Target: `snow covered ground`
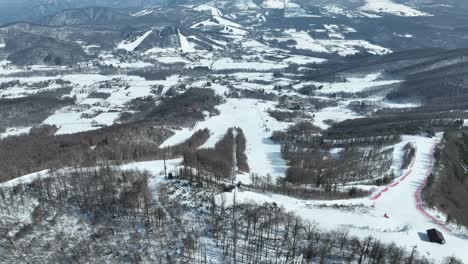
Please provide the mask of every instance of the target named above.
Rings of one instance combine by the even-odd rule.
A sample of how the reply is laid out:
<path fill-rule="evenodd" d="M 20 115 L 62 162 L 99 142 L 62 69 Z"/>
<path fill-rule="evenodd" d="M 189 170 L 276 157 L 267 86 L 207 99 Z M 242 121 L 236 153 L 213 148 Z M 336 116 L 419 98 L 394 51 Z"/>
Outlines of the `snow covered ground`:
<path fill-rule="evenodd" d="M 233 69 L 242 70 L 257 70 L 262 71 L 270 70 L 286 68 L 289 65 L 285 63 L 279 63 L 271 61 L 262 61 L 264 60 L 256 61 L 237 61 L 230 58 L 224 58 L 216 60 L 212 63 L 211 68 L 214 70 L 235 70 Z"/>
<path fill-rule="evenodd" d="M 53 115 L 48 118 L 43 122 L 45 124 L 58 126 L 59 128 L 55 135 L 70 134 L 98 129 L 104 126 L 111 126 L 118 118 L 120 114 L 119 112 L 102 113 L 91 119 L 83 118 L 81 112 L 69 112 L 65 110 L 60 110 Z"/>
<path fill-rule="evenodd" d="M 267 113 L 268 109 L 273 108 L 275 103 L 248 99 L 228 99 L 226 103 L 216 107 L 220 111 L 220 115 L 212 117 L 204 121 L 200 122 L 192 129 L 187 129 L 176 131 L 174 135 L 161 145 L 162 147 L 175 145 L 181 143 L 190 137 L 195 131 L 207 128 L 211 131 L 210 139 L 201 147 L 213 147 L 225 134 L 230 127 L 238 127 L 242 129 L 247 139 L 247 148 L 246 152 L 251 173 L 255 173 L 261 175 L 265 175 L 269 174 L 273 177 L 283 176 L 287 167 L 286 161 L 282 159 L 280 151 L 280 145 L 274 144 L 269 138 L 271 135 L 272 131 L 285 129 L 291 124 L 279 122 Z"/>
<path fill-rule="evenodd" d="M 313 124 L 322 129 L 328 129 L 330 126 L 330 122 L 335 123 L 344 121 L 348 119 L 354 119 L 359 118 L 363 116 L 347 108 L 347 104 L 341 104 L 337 106 L 329 107 L 325 108 L 313 113 L 314 117 Z"/>
<path fill-rule="evenodd" d="M 206 5 L 200 5 L 192 9 L 199 11 L 209 11 L 214 16 L 223 16 L 222 12 L 219 9 L 212 6 Z"/>
<path fill-rule="evenodd" d="M 301 7 L 298 5 L 290 1 L 276 0 L 264 0 L 261 6 L 264 8 L 271 9 L 282 9 L 286 7 L 287 8 L 294 8 Z"/>
<path fill-rule="evenodd" d="M 132 14 L 132 16 L 139 17 L 139 16 L 143 16 L 151 14 L 155 11 L 151 10 L 145 9 L 143 10 L 142 10 L 136 13 Z"/>
<path fill-rule="evenodd" d="M 153 31 L 154 30 L 150 30 L 148 31 L 133 41 L 124 41 L 117 46 L 118 49 L 123 49 L 129 51 L 133 51 L 150 35 Z"/>
<path fill-rule="evenodd" d="M 210 31 L 213 27 L 220 28 L 222 28 L 221 32 L 227 34 L 229 34 L 235 36 L 244 36 L 248 34 L 248 31 L 243 28 L 243 26 L 237 23 L 218 15 L 213 15 L 213 17 L 209 19 L 196 23 L 190 27 L 193 29 L 197 29 L 206 30 Z"/>
<path fill-rule="evenodd" d="M 27 67 L 21 67 L 13 65 L 10 61 L 6 60 L 0 60 L 0 76 L 4 75 L 6 76 L 18 73 L 29 72 L 34 71 L 40 73 L 49 71 L 54 70 L 66 69 L 68 67 L 66 66 L 57 66 L 35 65 L 31 65 Z M 6 81 L 2 78 L 0 82 Z"/>
<path fill-rule="evenodd" d="M 147 67 L 153 65 L 150 63 L 135 59 L 130 61 L 125 61 L 111 54 L 103 53 L 99 55 L 98 60 L 100 64 L 108 66 L 112 66 L 118 68 L 123 68 L 121 69 L 128 68 L 142 68 Z"/>
<path fill-rule="evenodd" d="M 385 13 L 400 16 L 410 17 L 423 16 L 429 16 L 429 14 L 415 9 L 407 5 L 396 3 L 390 0 L 366 0 L 366 4 L 360 8 L 360 10 L 369 12 L 374 13 Z"/>
<path fill-rule="evenodd" d="M 323 86 L 315 95 L 338 103 L 312 113 L 314 125 L 326 130 L 331 123 L 364 116 L 349 109 L 350 102 L 370 101 L 382 107 L 410 107 L 418 104 L 398 104 L 385 101 L 383 96 L 374 96 L 369 98 L 331 99 L 330 95 L 337 93 L 360 93 L 377 86 L 396 84 L 401 80 L 385 80 L 380 73 L 347 77 L 346 81 L 333 83 L 303 82 L 300 78 L 287 73 L 275 78 L 273 73 L 294 64 L 304 65 L 325 63 L 326 59 L 301 55 L 273 47 L 269 40 L 289 41 L 289 48 L 293 48 L 343 56 L 356 54 L 364 50 L 373 54 L 388 54 L 390 50 L 360 39 L 348 39 L 348 33 L 358 33 L 353 28 L 340 24 L 311 25 L 311 29 L 287 29 L 268 36 L 254 36 L 253 26 L 244 26 L 242 20 L 234 19 L 236 14 L 223 16 L 226 9 L 216 6 L 216 1 L 192 8 L 207 13 L 188 30 L 174 30 L 175 37 L 179 40 L 180 47 L 150 49 L 145 54 L 133 53 L 140 56 L 124 61 L 111 52 L 99 54 L 98 63 L 126 69 L 135 69 L 153 66 L 153 60 L 164 64 L 185 63 L 187 71 L 194 66 L 207 66 L 214 70 L 238 70 L 234 73 L 206 76 L 169 76 L 164 80 L 150 81 L 140 77 L 123 75 L 71 74 L 49 77 L 41 72 L 60 68 L 45 66 L 35 66 L 25 69 L 9 65 L 6 61 L 0 62 L 1 83 L 20 79 L 22 84 L 0 91 L 0 97 L 9 98 L 25 97 L 43 91 L 60 88 L 55 83 L 43 89 L 32 89 L 28 85 L 38 82 L 60 79 L 71 82 L 72 91 L 69 95 L 77 98 L 76 105 L 59 109 L 42 123 L 59 126 L 58 134 L 67 134 L 92 130 L 111 125 L 118 120 L 120 113 L 132 99 L 155 95 L 152 90 L 156 86 L 163 85 L 162 94 L 175 85 L 185 84 L 189 87 L 204 87 L 211 77 L 216 77 L 222 81 L 212 82 L 210 87 L 219 95 L 223 96 L 230 91 L 230 87 L 249 90 L 262 90 L 279 95 L 279 91 L 272 91 L 275 85 L 294 85 L 295 90 L 307 85 Z M 330 201 L 306 201 L 280 195 L 251 192 L 237 192 L 239 202 L 275 202 L 309 220 L 314 221 L 328 229 L 347 227 L 357 236 L 371 235 L 387 242 L 395 242 L 408 248 L 416 246 L 419 252 L 437 260 L 452 254 L 468 260 L 468 253 L 462 249 L 468 248 L 468 242 L 458 236 L 451 226 L 445 230 L 443 214 L 427 209 L 432 218 L 419 211 L 417 200 L 419 190 L 432 167 L 431 151 L 438 139 L 415 136 L 405 136 L 402 143 L 395 145 L 392 170 L 401 175 L 388 187 L 367 186 L 374 194 L 369 197 L 350 200 Z M 212 133 L 202 148 L 213 147 L 225 134 L 228 128 L 240 127 L 246 135 L 248 162 L 251 172 L 263 176 L 269 174 L 274 178 L 284 176 L 288 163 L 281 157 L 280 146 L 270 140 L 271 133 L 276 130 L 284 130 L 291 124 L 277 121 L 268 114 L 268 110 L 275 108 L 276 102 L 247 99 L 228 99 L 216 108 L 221 112 L 218 116 L 208 117 L 193 127 L 174 131 L 174 135 L 163 143 L 162 147 L 176 145 L 191 137 L 196 131 L 207 128 Z M 425 16 L 429 14 L 390 0 L 367 0 L 357 13 L 348 13 L 331 4 L 328 12 L 341 15 L 375 17 L 385 14 L 401 16 Z M 192 33 L 198 30 L 210 32 L 215 29 L 223 36 L 214 40 L 220 46 L 209 52 L 197 50 L 194 39 L 200 40 L 202 36 Z M 155 31 L 146 29 L 129 39 L 116 44 L 118 49 L 134 51 Z M 164 169 L 163 160 L 125 164 L 122 169 L 136 169 L 145 170 L 160 176 Z M 423 234 L 426 229 L 438 226 L 444 230 L 448 243 L 444 246 L 426 242 Z M 403 147 L 409 142 L 417 148 L 415 163 L 407 170 L 401 171 Z M 9 187 L 47 176 L 48 171 L 34 173 L 0 185 Z M 312 16 L 298 5 L 287 1 L 288 16 L 300 17 Z M 0 139 L 30 132 L 30 127 L 9 128 L 0 135 Z M 285 3 L 280 0 L 264 0 L 260 6 L 267 9 L 282 9 Z M 245 9 L 259 9 L 252 0 L 240 0 L 235 2 Z M 167 161 L 168 171 L 177 168 L 183 160 L 177 159 Z M 33 77 L 13 77 L 15 73 L 27 72 L 38 71 Z M 249 183 L 249 173 L 239 174 L 238 180 Z M 108 98 L 92 98 L 91 93 L 108 93 Z M 132 16 L 143 16 L 151 14 L 154 10 L 143 10 Z M 280 94 L 302 96 L 292 89 Z M 410 34 L 394 34 L 399 38 L 413 38 Z M 99 46 L 88 45 L 83 47 L 90 52 Z M 235 57 L 229 54 L 231 47 L 237 47 Z M 332 154 L 339 155 L 340 149 L 331 149 Z M 149 63 L 140 55 L 145 55 L 152 59 Z M 332 208 L 336 204 L 347 208 L 341 209 Z"/>
<path fill-rule="evenodd" d="M 111 75 L 107 76 L 98 74 L 71 74 L 67 75 L 48 77 L 44 76 L 24 77 L 19 78 L 11 77 L 5 77 L 0 80 L 0 84 L 16 80 L 20 80 L 21 84 L 0 91 L 0 97 L 7 98 L 18 98 L 36 94 L 42 91 L 51 91 L 61 87 L 55 81 L 59 79 L 65 81 L 69 81 L 72 88 L 71 92 L 67 96 L 77 98 L 75 105 L 65 107 L 56 111 L 53 114 L 43 121 L 43 124 L 56 125 L 59 129 L 56 134 L 67 134 L 98 129 L 104 126 L 110 126 L 119 118 L 120 112 L 124 109 L 126 104 L 134 99 L 153 95 L 153 87 L 160 85 L 164 87 L 161 93 L 164 93 L 171 87 L 178 84 L 184 78 L 177 75 L 167 77 L 165 80 L 146 80 L 142 77 L 123 75 Z M 27 132 L 26 128 L 11 128 L 0 136 L 3 137 L 11 135 L 15 135 Z M 34 88 L 33 84 L 52 80 L 51 85 L 40 89 Z M 108 94 L 109 98 L 93 98 L 92 93 L 101 93 Z"/>
<path fill-rule="evenodd" d="M 326 62 L 326 59 L 312 57 L 304 56 L 292 56 L 282 61 L 293 64 L 317 64 L 321 63 Z"/>
<path fill-rule="evenodd" d="M 46 170 L 34 173 L 33 173 L 19 177 L 9 181 L 2 183 L 0 183 L 0 187 L 11 188 L 16 186 L 20 184 L 27 184 L 31 183 L 35 180 L 37 179 L 46 177 L 50 175 L 49 172 L 49 170 Z"/>
<path fill-rule="evenodd" d="M 338 105 L 324 108 L 312 113 L 313 115 L 313 124 L 323 129 L 327 129 L 330 127 L 330 123 L 335 123 L 344 121 L 349 119 L 353 119 L 362 118 L 366 116 L 356 112 L 350 109 L 350 104 L 353 103 L 365 102 L 372 103 L 376 104 L 378 108 L 395 108 L 399 109 L 417 107 L 421 105 L 416 102 L 407 102 L 405 103 L 393 102 L 386 100 L 384 96 L 378 95 L 380 96 L 374 96 L 363 98 L 356 98 L 340 100 L 337 101 Z M 321 96 L 316 96 L 317 99 L 326 98 Z"/>
<path fill-rule="evenodd" d="M 193 44 L 189 41 L 187 37 L 182 34 L 178 28 L 178 35 L 180 42 L 180 47 L 181 51 L 186 53 L 195 52 L 196 50 L 194 44 Z"/>
<path fill-rule="evenodd" d="M 439 225 L 445 221 L 440 218 L 440 223 L 436 223 L 430 218 L 419 211 L 415 196 L 421 186 L 432 170 L 433 164 L 433 150 L 440 138 L 428 138 L 420 136 L 405 136 L 399 145 L 410 143 L 416 147 L 416 154 L 413 166 L 405 173 L 406 177 L 397 178 L 388 188 L 378 190 L 373 194 L 382 192 L 378 199 L 373 200 L 374 195 L 367 198 L 321 202 L 301 200 L 281 195 L 259 193 L 247 191 L 237 191 L 236 195 L 237 203 L 255 202 L 253 203 L 274 202 L 283 207 L 294 212 L 305 219 L 316 222 L 321 227 L 331 230 L 342 228 L 348 228 L 352 234 L 362 238 L 372 236 L 388 243 L 393 242 L 408 249 L 415 247 L 420 254 L 432 259 L 439 261 L 448 256 L 454 255 L 464 260 L 468 260 L 468 239 L 462 237 L 455 231 L 449 232 Z M 425 231 L 434 227 L 444 230 L 444 235 L 447 241 L 445 245 L 441 245 L 428 242 Z M 232 202 L 233 193 L 223 194 L 225 201 Z M 347 207 L 338 209 L 331 206 L 336 204 Z M 386 213 L 390 218 L 383 217 Z M 218 200 L 222 199 L 219 195 Z"/>
<path fill-rule="evenodd" d="M 31 127 L 20 127 L 18 128 L 10 128 L 6 129 L 6 131 L 2 133 L 0 133 L 0 139 L 6 138 L 10 136 L 18 136 L 24 134 L 29 134 Z"/>
<path fill-rule="evenodd" d="M 146 171 L 155 176 L 160 176 L 164 175 L 164 160 L 156 160 L 154 161 L 135 162 L 126 164 L 120 166 L 120 169 L 125 170 L 133 170 Z M 16 186 L 20 184 L 29 184 L 36 180 L 40 178 L 42 179 L 50 177 L 51 173 L 50 169 L 41 171 L 22 176 L 6 182 L 0 183 L 0 187 L 11 188 Z M 179 159 L 166 160 L 166 168 L 168 173 L 176 170 L 181 164 L 183 160 L 182 158 L 177 158 Z M 64 168 L 60 170 L 67 170 L 67 168 Z"/>
<path fill-rule="evenodd" d="M 310 50 L 315 52 L 324 53 L 328 53 L 328 50 L 324 47 L 318 43 L 318 41 L 312 38 L 308 33 L 304 31 L 289 30 L 285 32 L 285 33 L 289 34 L 297 43 L 296 48 L 299 49 Z"/>
<path fill-rule="evenodd" d="M 407 170 L 401 171 L 401 176 L 396 178 L 389 186 L 376 188 L 370 197 L 349 200 L 319 201 L 301 200 L 282 195 L 247 191 L 236 191 L 237 203 L 255 203 L 274 202 L 307 220 L 316 222 L 321 228 L 332 230 L 347 228 L 351 234 L 363 238 L 367 236 L 372 236 L 386 243 L 394 242 L 403 247 L 410 250 L 414 247 L 420 254 L 432 259 L 439 261 L 448 256 L 455 256 L 461 259 L 468 259 L 468 240 L 462 237 L 459 232 L 444 225 L 444 220 L 441 215 L 429 209 L 430 217 L 424 214 L 418 208 L 417 197 L 419 189 L 432 170 L 434 146 L 440 141 L 440 133 L 438 137 L 430 138 L 419 136 L 404 136 L 401 142 L 394 146 L 394 163 L 392 167 L 397 168 L 401 166 L 404 146 L 409 143 L 415 147 L 416 151 L 414 161 Z M 264 173 L 269 170 L 274 171 L 271 164 L 278 164 L 278 160 L 271 161 L 264 155 L 278 153 L 278 148 L 267 141 L 268 132 L 257 124 L 268 123 L 262 114 L 270 105 L 249 100 L 240 101 L 233 99 L 220 107 L 221 115 L 208 120 L 199 124 L 198 128 L 209 126 L 214 132 L 205 147 L 212 146 L 226 131 L 226 127 L 238 126 L 242 128 L 248 139 L 255 138 L 256 142 L 248 142 L 249 162 L 253 171 L 260 170 Z M 155 176 L 150 182 L 152 188 L 160 182 L 160 177 L 164 172 L 164 161 L 137 162 L 124 165 L 120 168 L 127 170 L 135 169 L 148 171 Z M 434 227 L 443 230 L 447 243 L 443 245 L 429 243 L 424 231 Z M 0 187 L 13 187 L 19 184 L 31 182 L 39 177 L 47 177 L 49 171 L 43 171 L 38 173 L 30 174 L 2 184 Z M 175 143 L 191 135 L 191 131 L 177 133 L 164 144 Z M 166 161 L 168 172 L 175 170 L 182 162 L 181 158 Z M 224 193 L 217 196 L 218 202 L 222 199 L 229 204 L 232 200 L 234 193 Z M 276 124 L 277 128 L 281 128 L 285 124 Z M 258 115 L 254 114 L 256 107 L 259 111 Z M 336 209 L 335 204 L 342 207 Z"/>
<path fill-rule="evenodd" d="M 316 92 L 320 94 L 330 94 L 343 92 L 346 93 L 358 93 L 364 91 L 369 88 L 398 83 L 402 81 L 398 80 L 378 80 L 382 76 L 381 73 L 374 73 L 361 77 L 350 77 L 346 78 L 346 82 L 322 83 L 313 82 L 311 83 L 306 83 L 300 84 L 303 86 L 308 84 L 312 84 L 316 86 L 320 86 L 323 88 Z"/>
<path fill-rule="evenodd" d="M 146 171 L 150 173 L 155 176 L 159 176 L 164 175 L 164 161 L 162 160 L 155 160 L 157 161 L 137 162 L 131 163 L 123 165 L 120 168 L 123 170 L 135 170 Z M 169 160 L 166 161 L 166 168 L 168 173 L 175 170 L 182 162 L 184 160 L 181 158 L 177 159 Z"/>
<path fill-rule="evenodd" d="M 306 31 L 299 31 L 295 29 L 289 29 L 284 32 L 285 36 L 277 39 L 281 41 L 295 40 L 296 44 L 289 46 L 293 46 L 298 49 L 307 50 L 319 53 L 335 53 L 341 56 L 345 56 L 357 54 L 363 49 L 372 54 L 379 55 L 387 54 L 391 52 L 391 50 L 371 43 L 365 40 L 349 39 L 345 39 L 345 37 L 336 33 L 332 33 L 333 38 L 323 39 L 314 38 Z"/>

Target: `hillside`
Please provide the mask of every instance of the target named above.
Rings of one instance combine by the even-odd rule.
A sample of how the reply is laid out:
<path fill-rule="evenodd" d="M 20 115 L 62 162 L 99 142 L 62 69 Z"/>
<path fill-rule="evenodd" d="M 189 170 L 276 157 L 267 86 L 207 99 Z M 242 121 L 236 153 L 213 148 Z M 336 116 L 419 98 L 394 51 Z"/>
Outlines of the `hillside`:
<path fill-rule="evenodd" d="M 22 1 L 0 3 L 0 16 L 9 7 L 12 14 L 1 18 L 0 35 L 0 262 L 71 263 L 372 263 L 463 263 L 468 261 L 468 232 L 465 179 L 468 108 L 468 14 L 463 1 L 451 0 L 441 3 L 430 0 L 341 0 L 333 1 L 283 0 L 79 1 Z M 426 231 L 435 228 L 445 237 L 445 245 L 432 242 Z"/>
<path fill-rule="evenodd" d="M 433 206 L 445 213 L 446 217 L 445 221 L 448 223 L 453 223 L 459 226 L 466 226 L 468 217 L 466 206 L 461 202 L 468 193 L 468 189 L 466 185 L 466 173 L 465 169 L 467 158 L 467 150 L 466 146 L 467 140 L 467 135 L 465 131 L 459 127 L 459 123 L 446 131 L 441 145 L 436 154 L 437 163 L 439 168 L 428 180 L 428 186 L 425 194 L 429 203 Z"/>

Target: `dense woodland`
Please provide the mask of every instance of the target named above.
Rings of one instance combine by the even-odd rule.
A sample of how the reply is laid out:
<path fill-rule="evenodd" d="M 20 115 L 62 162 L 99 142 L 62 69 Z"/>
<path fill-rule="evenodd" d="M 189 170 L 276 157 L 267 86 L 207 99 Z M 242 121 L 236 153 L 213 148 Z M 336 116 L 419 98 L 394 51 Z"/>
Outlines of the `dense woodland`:
<path fill-rule="evenodd" d="M 208 179 L 212 182 L 219 182 L 223 180 L 227 180 L 230 181 L 233 173 L 233 168 L 239 171 L 245 172 L 249 172 L 249 166 L 247 161 L 247 157 L 245 153 L 246 147 L 246 139 L 242 130 L 237 128 L 230 128 L 221 140 L 217 142 L 213 148 L 202 148 L 195 151 L 186 151 L 183 156 L 184 160 L 184 171 L 180 173 L 184 177 L 190 177 L 192 180 L 194 176 L 203 178 L 204 182 Z M 195 168 L 195 173 L 191 170 Z"/>
<path fill-rule="evenodd" d="M 7 138 L 0 141 L 0 158 L 3 162 L 0 171 L 0 179 L 4 181 L 35 172 L 47 169 L 54 169 L 78 165 L 92 166 L 102 159 L 118 164 L 133 161 L 158 160 L 180 157 L 184 152 L 193 151 L 203 144 L 209 138 L 209 130 L 199 130 L 186 141 L 169 149 L 160 149 L 159 145 L 173 133 L 167 129 L 157 126 L 152 122 L 134 122 L 113 126 L 97 130 L 69 135 L 52 136 L 55 131 L 52 127 L 34 128 L 30 135 L 25 135 Z"/>
<path fill-rule="evenodd" d="M 350 182 L 355 182 L 359 181 L 378 184 L 386 184 L 391 181 L 393 175 L 389 171 L 392 161 L 392 148 L 383 149 L 399 140 L 399 136 L 371 136 L 367 137 L 362 133 L 360 137 L 352 138 L 336 138 L 323 135 L 320 129 L 307 122 L 302 122 L 290 127 L 287 131 L 273 133 L 272 139 L 282 145 L 281 149 L 283 157 L 288 161 L 289 167 L 286 174 L 286 181 L 297 185 L 312 186 L 316 188 L 316 198 L 334 198 L 346 196 L 340 192 L 339 188 Z M 366 193 L 359 193 L 353 188 L 346 195 L 351 196 L 363 195 Z"/>
<path fill-rule="evenodd" d="M 185 126 L 193 126 L 198 121 L 203 120 L 205 114 L 215 115 L 218 113 L 215 106 L 222 102 L 222 98 L 216 95 L 213 89 L 191 88 L 185 91 L 184 91 L 179 94 L 174 90 L 174 96 L 164 97 L 161 102 L 156 105 L 153 102 L 152 106 L 140 110 L 135 116 L 130 119 L 134 120 L 154 120 L 162 124 Z"/>
<path fill-rule="evenodd" d="M 394 244 L 386 244 L 374 238 L 358 238 L 351 236 L 345 228 L 331 232 L 321 230 L 313 223 L 308 222 L 272 204 L 255 205 L 237 204 L 235 200 L 227 200 L 215 186 L 199 188 L 184 180 L 164 180 L 163 176 L 158 176 L 162 182 L 156 186 L 150 183 L 156 179 L 144 172 L 122 171 L 105 163 L 93 169 L 79 167 L 57 171 L 50 177 L 37 179 L 31 183 L 0 189 L 1 240 L 0 261 L 15 262 L 26 259 L 36 262 L 73 262 L 106 261 L 122 263 L 148 262 L 165 263 L 210 263 L 210 258 L 215 257 L 226 263 L 328 263 L 332 262 L 352 263 L 429 263 L 416 248 L 404 249 Z M 20 215 L 31 217 L 31 221 L 26 225 Z M 448 258 L 447 263 L 463 263 L 455 258 Z M 215 203 L 215 194 L 219 199 Z"/>
<path fill-rule="evenodd" d="M 40 123 L 56 110 L 63 107 L 74 104 L 74 99 L 70 98 L 65 99 L 61 99 L 45 96 L 31 96 L 29 97 L 10 99 L 0 99 L 0 132 L 2 132 L 9 127 L 25 127 L 34 125 Z"/>
<path fill-rule="evenodd" d="M 191 263 L 189 253 L 194 246 L 193 231 L 187 223 L 182 223 L 184 211 L 175 201 L 163 200 L 155 200 L 148 173 L 135 171 L 122 171 L 107 164 L 93 169 L 80 167 L 54 172 L 51 177 L 39 179 L 28 185 L 19 185 L 13 188 L 2 188 L 0 195 L 1 234 L 0 243 L 0 262 L 15 263 L 22 262 L 26 259 L 32 262 L 63 263 L 92 262 L 137 263 L 143 262 L 170 263 Z M 30 222 L 26 221 L 20 216 L 31 217 Z"/>
<path fill-rule="evenodd" d="M 446 223 L 454 223 L 459 226 L 468 226 L 468 207 L 465 205 L 468 198 L 468 175 L 466 169 L 468 165 L 468 130 L 461 128 L 462 122 L 458 122 L 445 131 L 442 143 L 436 151 L 436 166 L 437 170 L 429 177 L 427 185 L 424 191 L 424 195 L 429 205 L 434 206 L 443 212 L 447 215 Z"/>
<path fill-rule="evenodd" d="M 298 217 L 273 204 L 266 204 L 262 205 L 237 205 L 225 208 L 221 205 L 217 218 L 212 219 L 213 237 L 217 246 L 222 248 L 227 263 L 329 263 L 333 262 L 350 263 L 430 263 L 415 250 L 404 249 L 394 244 L 389 245 L 371 237 L 361 239 L 351 236 L 346 229 L 336 230 L 332 232 L 320 231 L 317 226 Z M 461 261 L 448 259 L 454 263 L 461 263 Z"/>
<path fill-rule="evenodd" d="M 466 75 L 468 72 L 468 64 L 464 62 L 449 64 L 440 68 L 432 69 L 430 64 L 437 63 L 433 61 L 431 62 L 426 62 L 421 65 L 406 67 L 398 70 L 402 72 L 413 70 L 412 74 L 406 77 L 405 83 L 395 91 L 386 96 L 390 99 L 402 99 L 414 97 L 429 99 L 441 97 L 465 96 L 468 92 L 466 85 L 468 81 Z"/>
<path fill-rule="evenodd" d="M 173 147 L 169 150 L 159 149 L 159 145 L 173 134 L 169 128 L 180 129 L 180 125 L 193 125 L 198 121 L 203 119 L 205 113 L 214 114 L 218 113 L 214 107 L 222 101 L 211 89 L 197 89 L 193 88 L 179 94 L 177 93 L 156 105 L 154 97 L 144 104 L 140 101 L 134 101 L 128 108 L 138 110 L 136 115 L 126 118 L 123 123 L 90 131 L 67 135 L 54 136 L 57 128 L 46 126 L 37 126 L 33 128 L 30 134 L 7 138 L 0 141 L 0 158 L 3 162 L 0 171 L 0 181 L 4 181 L 34 172 L 51 168 L 60 168 L 66 166 L 95 164 L 97 160 L 107 160 L 120 163 L 124 162 L 160 159 L 180 156 L 185 152 L 194 150 L 209 138 L 209 130 L 198 131 L 193 137 L 186 142 Z M 74 99 L 63 99 L 40 97 L 29 97 L 17 99 L 0 99 L 0 128 L 14 125 L 21 126 L 30 126 L 41 122 L 57 108 L 72 103 Z M 107 87 L 111 83 L 101 83 Z M 240 157 L 241 161 L 247 159 Z"/>

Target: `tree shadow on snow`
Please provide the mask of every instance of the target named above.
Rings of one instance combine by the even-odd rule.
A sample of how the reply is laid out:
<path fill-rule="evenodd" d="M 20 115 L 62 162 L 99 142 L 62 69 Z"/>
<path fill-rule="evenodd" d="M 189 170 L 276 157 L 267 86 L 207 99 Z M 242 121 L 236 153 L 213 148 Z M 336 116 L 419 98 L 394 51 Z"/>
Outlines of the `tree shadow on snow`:
<path fill-rule="evenodd" d="M 285 175 L 287 168 L 287 161 L 283 159 L 282 155 L 281 154 L 281 145 L 279 144 L 274 143 L 271 139 L 267 138 L 263 138 L 262 143 L 265 145 L 273 145 L 278 147 L 278 152 L 267 152 L 267 158 L 271 165 L 272 165 L 273 173 L 281 175 Z"/>

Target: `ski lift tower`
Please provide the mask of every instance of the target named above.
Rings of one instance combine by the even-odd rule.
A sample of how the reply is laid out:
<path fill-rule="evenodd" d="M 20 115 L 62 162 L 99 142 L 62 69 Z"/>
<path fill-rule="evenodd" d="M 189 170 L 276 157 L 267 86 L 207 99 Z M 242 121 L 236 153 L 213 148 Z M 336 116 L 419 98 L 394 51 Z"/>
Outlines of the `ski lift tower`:
<path fill-rule="evenodd" d="M 233 150 L 232 155 L 233 153 L 232 162 L 232 169 L 231 176 L 232 186 L 234 186 L 236 178 L 237 170 L 237 146 L 236 142 L 237 134 L 237 130 L 235 127 L 232 131 L 233 143 Z"/>

